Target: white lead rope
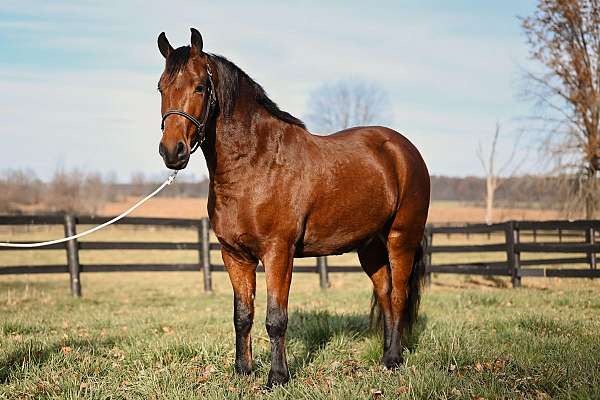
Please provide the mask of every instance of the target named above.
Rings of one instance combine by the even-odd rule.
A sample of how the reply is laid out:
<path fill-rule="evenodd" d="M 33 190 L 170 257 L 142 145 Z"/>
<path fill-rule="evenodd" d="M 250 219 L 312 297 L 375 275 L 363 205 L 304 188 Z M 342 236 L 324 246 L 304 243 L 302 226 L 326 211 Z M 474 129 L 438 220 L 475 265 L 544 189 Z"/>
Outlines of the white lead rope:
<path fill-rule="evenodd" d="M 177 172 L 175 170 L 160 186 L 151 193 L 118 216 L 104 223 L 93 228 L 75 235 L 59 239 L 34 243 L 18 243 L 0 242 L 0 247 L 25 248 L 33 248 L 46 246 L 65 242 L 83 237 L 106 227 L 120 220 L 132 212 L 147 201 L 156 195 L 167 186 L 174 182 Z"/>

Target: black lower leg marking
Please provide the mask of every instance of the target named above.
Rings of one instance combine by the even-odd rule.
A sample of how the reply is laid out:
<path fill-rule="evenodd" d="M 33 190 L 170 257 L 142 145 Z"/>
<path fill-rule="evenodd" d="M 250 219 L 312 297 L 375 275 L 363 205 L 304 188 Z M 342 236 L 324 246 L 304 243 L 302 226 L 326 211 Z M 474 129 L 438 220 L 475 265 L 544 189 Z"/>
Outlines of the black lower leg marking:
<path fill-rule="evenodd" d="M 234 295 L 234 322 L 236 337 L 236 348 L 235 371 L 242 374 L 248 374 L 251 372 L 252 364 L 252 359 L 251 338 L 250 333 L 253 323 L 254 312 L 253 307 L 247 305 L 242 302 L 240 298 Z"/>
<path fill-rule="evenodd" d="M 271 350 L 272 364 L 268 379 L 267 386 L 271 387 L 275 385 L 284 384 L 289 381 L 289 374 L 286 357 L 285 346 L 285 335 L 287 328 L 287 324 L 288 320 L 287 311 L 278 305 L 273 306 L 269 305 L 267 310 L 266 327 L 271 343 Z"/>

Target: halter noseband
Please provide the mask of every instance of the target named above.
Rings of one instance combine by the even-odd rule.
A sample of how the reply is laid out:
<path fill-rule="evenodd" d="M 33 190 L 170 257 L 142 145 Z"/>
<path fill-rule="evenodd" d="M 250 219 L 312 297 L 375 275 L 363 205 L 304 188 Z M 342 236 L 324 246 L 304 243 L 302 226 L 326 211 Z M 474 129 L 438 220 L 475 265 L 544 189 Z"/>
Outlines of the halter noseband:
<path fill-rule="evenodd" d="M 196 126 L 195 142 L 192 146 L 190 153 L 192 155 L 206 139 L 206 135 L 205 130 L 208 119 L 217 100 L 214 90 L 214 84 L 212 79 L 212 75 L 209 64 L 207 62 L 207 72 L 209 85 L 206 90 L 209 98 L 203 114 L 202 122 L 190 114 L 180 110 L 169 110 L 162 115 L 161 129 L 163 132 L 166 118 L 171 115 L 178 115 L 186 118 Z"/>

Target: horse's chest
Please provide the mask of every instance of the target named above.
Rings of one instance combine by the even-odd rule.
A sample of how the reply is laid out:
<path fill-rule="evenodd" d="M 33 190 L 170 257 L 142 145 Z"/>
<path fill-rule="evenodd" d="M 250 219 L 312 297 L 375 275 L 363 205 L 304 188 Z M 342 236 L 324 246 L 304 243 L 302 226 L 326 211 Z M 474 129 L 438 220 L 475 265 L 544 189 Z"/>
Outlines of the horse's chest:
<path fill-rule="evenodd" d="M 246 202 L 232 199 L 228 199 L 224 201 L 216 201 L 214 209 L 210 216 L 212 228 L 219 241 L 226 250 L 237 253 L 250 253 L 255 256 L 258 250 L 257 246 L 258 240 L 257 227 L 255 224 L 255 218 L 252 218 L 250 211 L 251 206 Z"/>

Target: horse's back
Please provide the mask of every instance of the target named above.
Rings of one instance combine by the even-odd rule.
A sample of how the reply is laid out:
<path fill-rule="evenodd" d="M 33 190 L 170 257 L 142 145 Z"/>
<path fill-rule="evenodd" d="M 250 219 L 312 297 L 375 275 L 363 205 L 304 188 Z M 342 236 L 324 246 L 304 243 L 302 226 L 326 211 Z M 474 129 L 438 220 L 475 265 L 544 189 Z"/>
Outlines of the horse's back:
<path fill-rule="evenodd" d="M 402 134 L 392 129 L 380 126 L 361 126 L 346 129 L 326 136 L 312 136 L 319 142 L 319 146 L 330 154 L 335 153 L 343 156 L 342 150 L 351 148 L 355 150 L 348 153 L 352 154 L 366 151 L 372 155 L 385 155 L 395 157 L 399 161 L 410 162 L 416 168 L 428 175 L 426 166 L 417 148 Z"/>
<path fill-rule="evenodd" d="M 320 136 L 317 140 L 322 153 L 329 163 L 337 164 L 344 159 L 348 162 L 367 162 L 367 166 L 385 171 L 389 178 L 396 178 L 398 187 L 416 186 L 413 188 L 429 193 L 429 174 L 423 158 L 417 148 L 402 134 L 392 129 L 380 126 L 365 126 L 351 128 L 337 132 L 328 136 Z"/>

